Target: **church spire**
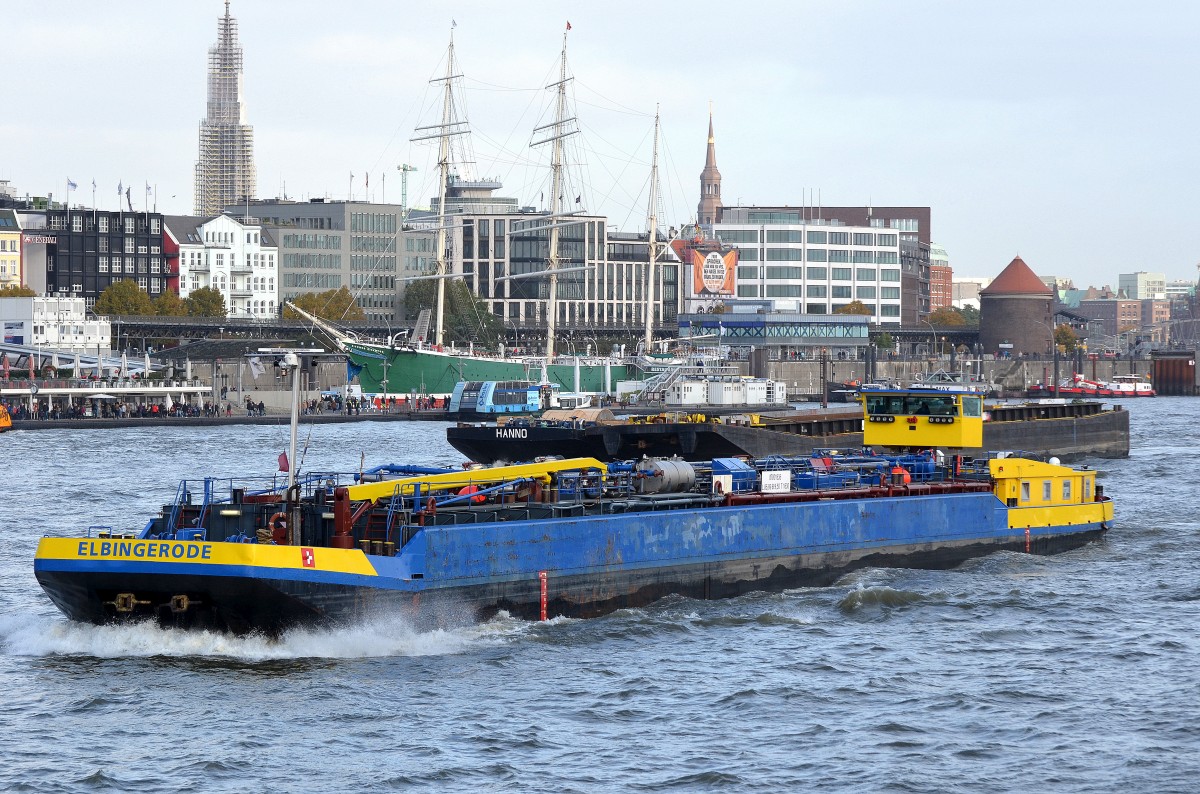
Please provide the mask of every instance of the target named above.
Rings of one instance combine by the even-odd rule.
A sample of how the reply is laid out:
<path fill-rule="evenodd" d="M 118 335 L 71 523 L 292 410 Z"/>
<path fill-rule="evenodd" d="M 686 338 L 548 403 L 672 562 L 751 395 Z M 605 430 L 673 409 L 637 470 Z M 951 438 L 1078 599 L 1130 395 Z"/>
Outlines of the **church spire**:
<path fill-rule="evenodd" d="M 720 221 L 720 212 L 722 205 L 720 194 L 720 188 L 721 176 L 716 164 L 715 145 L 715 139 L 713 129 L 713 117 L 710 103 L 709 123 L 705 166 L 700 176 L 701 182 L 701 196 L 698 208 L 697 222 L 703 226 L 709 226 Z"/>

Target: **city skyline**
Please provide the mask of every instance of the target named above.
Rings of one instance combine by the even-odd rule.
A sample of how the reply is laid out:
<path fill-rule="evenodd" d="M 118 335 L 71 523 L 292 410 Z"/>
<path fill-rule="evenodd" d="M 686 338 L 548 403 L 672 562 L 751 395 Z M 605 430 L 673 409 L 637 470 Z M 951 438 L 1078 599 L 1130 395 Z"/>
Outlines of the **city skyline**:
<path fill-rule="evenodd" d="M 711 100 L 725 206 L 796 204 L 818 194 L 823 205 L 915 205 L 932 207 L 934 241 L 945 246 L 957 276 L 994 276 L 1018 253 L 1040 275 L 1070 277 L 1079 287 L 1115 285 L 1118 273 L 1145 270 L 1194 281 L 1200 248 L 1188 187 L 1197 171 L 1187 148 L 1192 118 L 1186 80 L 1196 66 L 1187 38 L 1200 9 L 1165 2 L 1142 12 L 1113 3 L 1088 4 L 1086 14 L 1024 2 L 991 9 L 940 2 L 906 3 L 901 17 L 883 2 L 765 4 L 752 18 L 721 4 L 695 6 L 687 15 L 632 5 L 500 7 L 481 3 L 406 9 L 379 2 L 359 2 L 337 16 L 324 3 L 232 0 L 245 58 L 245 97 L 257 144 L 259 196 L 347 198 L 353 172 L 355 198 L 383 199 L 400 203 L 400 162 L 418 166 L 409 176 L 409 204 L 426 205 L 433 194 L 433 148 L 408 142 L 414 126 L 433 123 L 429 80 L 438 74 L 452 25 L 466 86 L 478 176 L 497 177 L 523 203 L 538 204 L 546 169 L 528 167 L 546 159 L 527 145 L 545 110 L 566 22 L 572 24 L 567 54 L 576 80 L 585 209 L 604 214 L 620 230 L 644 229 L 653 114 L 661 102 L 664 133 L 663 216 L 673 225 L 695 218 Z M 8 20 L 18 85 L 58 101 L 18 101 L 0 126 L 7 157 L 0 171 L 18 193 L 63 195 L 69 177 L 77 184 L 70 201 L 90 205 L 93 178 L 99 208 L 116 209 L 116 185 L 156 185 L 159 211 L 185 214 L 191 207 L 197 126 L 205 111 L 206 57 L 224 0 L 189 3 L 163 15 L 155 3 L 126 0 L 97 6 L 80 2 L 11 9 Z M 1120 245 L 1131 231 L 1138 243 Z"/>

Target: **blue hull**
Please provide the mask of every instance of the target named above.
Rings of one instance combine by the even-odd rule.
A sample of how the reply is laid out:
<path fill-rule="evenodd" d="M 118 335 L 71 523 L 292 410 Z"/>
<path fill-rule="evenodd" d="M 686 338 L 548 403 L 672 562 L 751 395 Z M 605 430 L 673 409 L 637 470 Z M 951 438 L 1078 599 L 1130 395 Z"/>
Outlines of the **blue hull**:
<path fill-rule="evenodd" d="M 57 605 L 72 618 L 96 623 L 114 618 L 103 594 L 126 590 L 150 594 L 193 593 L 202 606 L 179 616 L 179 621 L 237 631 L 278 631 L 293 625 L 366 619 L 378 613 L 402 614 L 419 623 L 461 623 L 504 610 L 521 617 L 538 617 L 542 595 L 539 574 L 547 572 L 547 614 L 584 617 L 645 605 L 671 593 L 703 599 L 831 583 L 846 572 L 865 567 L 949 568 L 971 558 L 1001 550 L 1049 553 L 1076 547 L 1100 536 L 1107 528 L 1101 523 L 1010 530 L 1008 509 L 990 492 L 668 510 L 540 520 L 428 526 L 418 531 L 395 556 L 368 555 L 376 576 L 293 569 L 198 565 L 163 573 L 161 566 L 142 562 L 104 560 L 83 571 L 78 561 L 36 560 L 35 575 Z"/>

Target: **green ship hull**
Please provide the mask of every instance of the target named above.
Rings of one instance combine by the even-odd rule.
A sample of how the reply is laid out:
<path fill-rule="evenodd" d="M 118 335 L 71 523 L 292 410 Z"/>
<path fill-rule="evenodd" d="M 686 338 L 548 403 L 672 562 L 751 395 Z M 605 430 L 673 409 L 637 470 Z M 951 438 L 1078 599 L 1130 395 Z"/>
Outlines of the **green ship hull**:
<path fill-rule="evenodd" d="M 459 381 L 536 381 L 541 379 L 542 362 L 538 359 L 505 359 L 406 347 L 394 348 L 347 343 L 344 347 L 352 365 L 360 369 L 357 376 L 362 390 L 367 393 L 449 395 Z M 632 379 L 632 368 L 620 363 L 589 359 L 579 364 L 579 391 L 597 393 L 615 390 L 617 381 Z M 575 389 L 575 364 L 554 364 L 546 367 L 547 379 L 567 392 Z"/>

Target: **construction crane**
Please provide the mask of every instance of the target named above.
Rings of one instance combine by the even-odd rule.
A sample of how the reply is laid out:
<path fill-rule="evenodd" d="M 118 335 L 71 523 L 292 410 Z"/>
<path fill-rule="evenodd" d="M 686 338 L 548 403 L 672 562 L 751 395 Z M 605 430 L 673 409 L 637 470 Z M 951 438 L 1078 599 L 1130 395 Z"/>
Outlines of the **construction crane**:
<path fill-rule="evenodd" d="M 403 223 L 407 218 L 407 176 L 409 172 L 417 171 L 417 168 L 406 163 L 397 166 L 397 170 L 401 171 L 402 185 L 401 218 Z"/>

